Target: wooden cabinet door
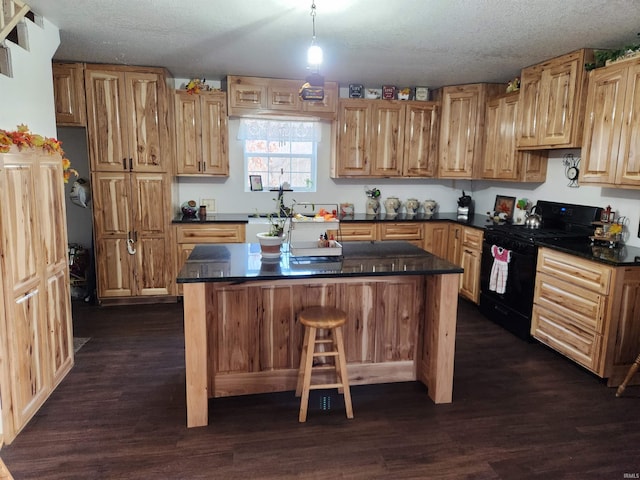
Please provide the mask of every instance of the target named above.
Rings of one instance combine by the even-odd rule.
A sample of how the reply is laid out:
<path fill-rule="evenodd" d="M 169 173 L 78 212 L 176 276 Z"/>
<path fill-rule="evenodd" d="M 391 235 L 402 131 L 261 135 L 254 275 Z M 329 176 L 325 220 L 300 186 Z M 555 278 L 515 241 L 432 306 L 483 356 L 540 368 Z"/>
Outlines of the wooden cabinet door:
<path fill-rule="evenodd" d="M 164 79 L 161 75 L 155 73 L 127 72 L 125 76 L 126 94 L 126 108 L 121 109 L 128 114 L 126 129 L 129 142 L 129 158 L 132 159 L 130 170 L 141 172 L 163 172 L 168 170 L 163 153 L 165 142 L 170 138 L 166 123 L 166 95 Z"/>
<path fill-rule="evenodd" d="M 167 117 L 164 80 L 161 74 L 112 70 L 98 70 L 87 68 L 85 74 L 85 84 L 87 99 L 87 124 L 89 131 L 89 146 L 92 171 L 165 171 L 167 167 L 163 158 L 162 151 L 168 141 L 169 135 L 166 121 Z"/>
<path fill-rule="evenodd" d="M 376 223 L 370 222 L 341 222 L 340 227 L 341 241 L 372 241 L 377 239 L 377 232 Z"/>
<path fill-rule="evenodd" d="M 207 93 L 200 96 L 200 112 L 202 140 L 202 160 L 205 174 L 215 176 L 229 176 L 228 139 L 228 127 L 226 97 L 225 93 Z"/>
<path fill-rule="evenodd" d="M 405 240 L 421 248 L 423 247 L 424 241 L 423 222 L 400 222 L 396 223 L 386 222 L 380 222 L 378 225 L 378 234 L 377 238 L 380 240 Z"/>
<path fill-rule="evenodd" d="M 585 131 L 583 136 L 582 157 L 579 174 L 581 183 L 596 183 L 613 184 L 615 180 L 616 166 L 620 144 L 620 133 L 622 129 L 627 69 L 621 65 L 614 68 L 604 68 L 593 70 L 590 74 L 589 87 L 587 97 Z"/>
<path fill-rule="evenodd" d="M 86 126 L 86 111 L 84 81 L 84 65 L 80 63 L 53 63 L 52 67 L 56 124 L 60 126 Z"/>
<path fill-rule="evenodd" d="M 447 258 L 449 238 L 449 222 L 426 222 L 424 225 L 424 250 L 442 258 Z"/>
<path fill-rule="evenodd" d="M 133 243 L 133 218 L 132 210 L 133 200 L 130 183 L 130 174 L 122 172 L 100 172 L 92 174 L 92 186 L 95 236 L 97 289 L 99 298 L 133 296 L 135 290 L 133 276 L 133 258 L 134 253 L 130 253 L 134 247 Z"/>
<path fill-rule="evenodd" d="M 481 251 L 464 246 L 463 245 L 461 255 L 461 261 L 460 265 L 465 271 L 461 277 L 460 290 L 460 295 L 477 304 L 479 302 L 480 286 L 480 277 Z"/>
<path fill-rule="evenodd" d="M 324 86 L 324 99 L 321 101 L 302 101 L 302 111 L 316 114 L 322 118 L 335 119 L 338 106 L 339 90 L 338 82 L 331 82 L 325 81 Z"/>
<path fill-rule="evenodd" d="M 404 147 L 402 175 L 409 177 L 434 177 L 436 172 L 438 139 L 438 105 L 430 102 L 423 105 L 412 102 L 406 106 L 404 141 Z"/>
<path fill-rule="evenodd" d="M 301 110 L 301 100 L 299 96 L 299 89 L 302 84 L 295 80 L 277 79 L 269 79 L 267 82 L 267 109 L 278 111 L 297 111 Z"/>
<path fill-rule="evenodd" d="M 521 83 L 519 97 L 519 106 L 516 125 L 517 125 L 516 144 L 517 148 L 535 147 L 538 143 L 537 135 L 538 124 L 540 121 L 538 107 L 540 100 L 540 95 L 542 75 L 542 68 L 539 64 L 522 70 L 521 75 Z"/>
<path fill-rule="evenodd" d="M 549 65 L 542 73 L 539 110 L 539 134 L 538 139 L 539 145 L 546 145 L 553 146 L 560 145 L 569 147 L 573 146 L 572 138 L 573 124 L 580 120 L 575 118 L 578 89 L 578 76 L 579 70 L 585 67 L 579 63 L 580 58 L 576 55 Z"/>
<path fill-rule="evenodd" d="M 372 127 L 372 108 L 370 103 L 362 99 L 348 100 L 339 101 L 337 172 L 338 176 L 367 176 L 371 174 L 371 165 L 370 161 L 371 149 L 369 140 Z"/>
<path fill-rule="evenodd" d="M 616 184 L 635 186 L 640 186 L 640 74 L 640 62 L 635 62 L 635 64 L 629 66 L 628 73 L 626 80 L 626 88 L 624 117 L 622 120 L 621 136 L 616 173 Z"/>
<path fill-rule="evenodd" d="M 371 151 L 371 175 L 378 176 L 392 177 L 401 175 L 401 168 L 403 149 L 405 113 L 404 107 L 400 102 L 374 102 L 372 110 Z"/>
<path fill-rule="evenodd" d="M 484 97 L 481 84 L 460 86 L 444 87 L 442 95 L 442 107 L 440 131 L 438 177 L 443 178 L 472 178 L 474 165 L 480 157 L 482 144 L 482 125 L 484 118 L 480 119 L 480 115 L 484 116 Z"/>
<path fill-rule="evenodd" d="M 199 96 L 189 94 L 185 91 L 176 91 L 174 97 L 176 133 L 176 174 L 197 174 L 202 173 L 203 169 L 202 160 L 202 132 L 200 118 L 201 114 Z"/>
<path fill-rule="evenodd" d="M 447 255 L 447 260 L 457 265 L 461 265 L 462 241 L 463 231 L 464 227 L 460 225 L 454 224 L 449 225 L 449 233 Z"/>
<path fill-rule="evenodd" d="M 129 149 L 127 129 L 129 128 L 125 113 L 122 109 L 126 107 L 126 92 L 123 72 L 92 70 L 87 68 L 85 75 L 85 86 L 87 101 L 87 123 L 91 171 L 125 171 L 129 169 Z"/>
<path fill-rule="evenodd" d="M 501 135 L 502 105 L 501 99 L 492 99 L 487 102 L 485 114 L 485 137 L 484 152 L 481 172 L 482 178 L 487 178 L 491 179 L 495 178 L 498 173 L 498 168 L 499 158 L 503 144 Z"/>
<path fill-rule="evenodd" d="M 172 273 L 173 256 L 167 218 L 170 203 L 168 196 L 170 191 L 168 174 L 159 173 L 137 173 L 131 175 L 131 197 L 133 201 L 134 223 L 135 269 L 134 278 L 136 295 L 166 295 L 170 293 L 173 280 Z"/>

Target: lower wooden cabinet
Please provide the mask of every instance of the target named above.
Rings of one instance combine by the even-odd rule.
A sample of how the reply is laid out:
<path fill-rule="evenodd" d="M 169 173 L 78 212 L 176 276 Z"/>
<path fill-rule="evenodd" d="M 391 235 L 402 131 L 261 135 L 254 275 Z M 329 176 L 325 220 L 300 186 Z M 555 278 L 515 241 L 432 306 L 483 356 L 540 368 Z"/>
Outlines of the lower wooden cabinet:
<path fill-rule="evenodd" d="M 296 313 L 305 306 L 315 304 L 336 306 L 346 311 L 349 319 L 344 328 L 345 348 L 351 372 L 363 372 L 354 383 L 377 383 L 400 378 L 415 379 L 416 337 L 420 313 L 424 306 L 424 278 L 405 276 L 400 277 L 386 277 L 379 281 L 356 281 L 338 284 L 317 282 L 309 284 L 279 282 L 273 285 L 260 284 L 222 285 L 215 290 L 217 308 L 210 312 L 214 327 L 207 329 L 210 356 L 208 370 L 217 374 L 209 376 L 209 396 L 214 397 L 284 390 L 295 387 L 295 376 L 288 373 L 298 371 L 304 329 L 296 320 Z M 367 367 L 378 365 L 377 376 L 370 374 Z"/>
<path fill-rule="evenodd" d="M 449 239 L 449 229 L 450 225 L 449 222 L 426 222 L 423 227 L 424 229 L 424 242 L 423 249 L 433 254 L 442 258 L 447 258 Z"/>
<path fill-rule="evenodd" d="M 172 232 L 170 228 L 170 175 L 162 173 L 93 172 L 92 180 L 96 259 L 97 294 L 100 301 L 111 300 L 122 302 L 139 300 L 143 298 L 170 296 L 175 282 Z"/>
<path fill-rule="evenodd" d="M 223 243 L 243 243 L 245 239 L 246 228 L 244 223 L 207 223 L 198 225 L 198 224 L 175 225 L 175 237 L 177 241 L 177 250 L 175 270 L 178 273 L 196 245 L 200 244 Z M 183 289 L 181 284 L 177 284 L 176 289 L 178 295 L 183 295 Z"/>
<path fill-rule="evenodd" d="M 535 338 L 601 377 L 608 378 L 608 386 L 619 386 L 637 354 L 640 343 L 640 317 L 636 314 L 640 308 L 640 267 L 614 267 L 545 248 L 539 250 L 531 334 Z"/>
<path fill-rule="evenodd" d="M 0 212 L 0 398 L 2 406 L 3 441 L 9 444 L 33 416 L 73 366 L 73 344 L 66 222 L 62 160 L 60 156 L 27 149 L 19 151 L 13 147 L 9 153 L 0 154 L 0 200 L 4 207 Z"/>
<path fill-rule="evenodd" d="M 458 224 L 451 224 L 449 227 L 449 240 L 447 248 L 447 260 L 464 268 L 464 272 L 460 279 L 460 295 L 477 304 L 479 302 L 480 288 L 480 274 L 483 234 L 483 230 Z"/>
<path fill-rule="evenodd" d="M 423 223 L 419 222 L 399 222 L 395 223 L 387 222 L 380 222 L 378 225 L 378 240 L 405 240 L 421 248 L 424 246 L 424 234 Z"/>

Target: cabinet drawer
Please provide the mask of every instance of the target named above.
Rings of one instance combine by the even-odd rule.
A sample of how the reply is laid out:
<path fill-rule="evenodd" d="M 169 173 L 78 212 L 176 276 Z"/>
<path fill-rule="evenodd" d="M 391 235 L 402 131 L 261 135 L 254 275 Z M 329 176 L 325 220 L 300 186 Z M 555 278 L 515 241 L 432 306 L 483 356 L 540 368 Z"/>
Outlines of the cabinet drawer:
<path fill-rule="evenodd" d="M 418 222 L 413 223 L 379 223 L 379 240 L 423 240 L 423 225 Z"/>
<path fill-rule="evenodd" d="M 346 223 L 342 222 L 340 226 L 341 237 L 343 241 L 347 241 L 352 240 L 354 241 L 361 240 L 359 241 L 376 240 L 376 225 L 373 223 Z"/>
<path fill-rule="evenodd" d="M 483 237 L 483 231 L 478 229 L 472 228 L 464 228 L 462 242 L 463 246 L 476 250 L 481 251 L 482 247 Z"/>
<path fill-rule="evenodd" d="M 245 224 L 221 224 L 214 226 L 209 225 L 199 226 L 177 226 L 177 243 L 240 243 L 244 242 L 245 232 Z"/>
<path fill-rule="evenodd" d="M 600 361 L 602 340 L 602 336 L 596 333 L 591 329 L 581 327 L 578 323 L 569 318 L 537 305 L 534 305 L 531 332 L 532 336 L 548 346 L 587 368 L 595 373 L 600 374 L 598 365 Z"/>
<path fill-rule="evenodd" d="M 606 313 L 607 296 L 586 289 L 545 274 L 539 273 L 536 277 L 536 285 L 534 299 L 535 304 L 554 311 L 561 315 L 571 319 L 571 322 L 578 324 L 583 328 L 599 333 L 603 333 L 603 320 Z"/>
<path fill-rule="evenodd" d="M 612 269 L 607 266 L 549 249 L 541 248 L 538 255 L 537 271 L 548 274 L 571 283 L 605 295 L 609 293 L 612 273 Z"/>

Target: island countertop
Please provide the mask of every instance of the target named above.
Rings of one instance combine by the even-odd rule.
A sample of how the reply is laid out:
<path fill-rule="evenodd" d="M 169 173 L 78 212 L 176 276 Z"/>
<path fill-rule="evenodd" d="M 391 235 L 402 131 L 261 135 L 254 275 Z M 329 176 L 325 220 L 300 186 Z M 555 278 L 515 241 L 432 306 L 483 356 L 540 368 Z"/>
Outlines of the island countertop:
<path fill-rule="evenodd" d="M 283 252 L 279 258 L 262 258 L 259 244 L 250 243 L 238 244 L 219 244 L 197 245 L 179 272 L 177 279 L 177 283 L 222 282 L 239 282 L 251 280 L 274 280 L 288 278 L 320 278 L 407 275 L 422 275 L 462 273 L 462 268 L 404 241 L 354 241 L 343 243 L 342 256 L 308 257 L 296 257 L 287 252 L 287 244 L 283 245 Z"/>
<path fill-rule="evenodd" d="M 291 256 L 286 250 L 276 259 L 262 259 L 258 244 L 220 244 L 196 246 L 177 278 L 184 288 L 184 314 L 187 426 L 195 427 L 209 424 L 209 398 L 291 390 L 295 391 L 304 331 L 297 317 L 299 311 L 309 305 L 328 305 L 344 310 L 349 316 L 345 333 L 349 381 L 350 385 L 412 381 L 419 381 L 426 385 L 428 397 L 436 404 L 452 402 L 458 291 L 462 269 L 405 241 L 345 242 L 341 257 L 312 258 Z"/>

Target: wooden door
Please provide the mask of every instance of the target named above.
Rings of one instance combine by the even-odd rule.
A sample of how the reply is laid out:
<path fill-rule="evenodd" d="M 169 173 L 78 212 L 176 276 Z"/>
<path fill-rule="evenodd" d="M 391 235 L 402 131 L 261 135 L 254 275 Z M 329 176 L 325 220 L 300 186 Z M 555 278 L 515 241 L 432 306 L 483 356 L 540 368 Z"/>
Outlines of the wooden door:
<path fill-rule="evenodd" d="M 410 177 L 434 177 L 436 172 L 438 139 L 438 107 L 436 103 L 418 104 L 412 102 L 406 106 L 403 162 L 402 175 Z"/>
<path fill-rule="evenodd" d="M 371 103 L 360 99 L 339 101 L 339 115 L 337 172 L 338 176 L 367 176 L 371 175 L 370 150 L 370 138 L 372 126 L 372 110 Z"/>
<path fill-rule="evenodd" d="M 539 111 L 539 134 L 538 139 L 539 145 L 546 145 L 553 146 L 560 145 L 572 147 L 572 140 L 573 122 L 579 120 L 573 117 L 577 112 L 576 108 L 578 88 L 578 78 L 579 70 L 585 67 L 579 64 L 580 57 L 574 56 L 553 63 L 542 71 Z"/>
<path fill-rule="evenodd" d="M 47 334 L 48 354 L 45 370 L 51 377 L 52 386 L 57 385 L 71 368 L 73 363 L 73 338 L 71 322 L 71 310 L 68 259 L 68 246 L 66 228 L 60 228 L 60 222 L 66 222 L 66 214 L 63 172 L 60 155 L 39 154 L 39 174 L 37 194 L 38 198 L 39 223 L 40 237 L 43 243 L 42 258 L 44 265 L 44 289 L 46 302 L 43 308 Z"/>
<path fill-rule="evenodd" d="M 202 160 L 205 174 L 215 176 L 229 176 L 228 139 L 228 128 L 226 100 L 226 96 L 224 93 L 202 94 L 200 100 L 200 112 L 202 139 Z"/>
<path fill-rule="evenodd" d="M 173 281 L 173 255 L 167 217 L 170 203 L 168 197 L 170 191 L 168 175 L 159 173 L 136 173 L 131 175 L 131 188 L 132 208 L 134 217 L 133 226 L 133 235 L 135 250 L 135 271 L 134 275 L 135 291 L 136 295 L 169 295 Z"/>
<path fill-rule="evenodd" d="M 620 149 L 620 134 L 622 130 L 625 102 L 625 90 L 628 70 L 623 66 L 616 66 L 593 70 L 590 74 L 589 87 L 587 96 L 585 130 L 583 135 L 582 158 L 580 168 L 580 183 L 612 184 L 615 182 L 616 166 Z"/>
<path fill-rule="evenodd" d="M 449 239 L 449 222 L 425 222 L 424 227 L 424 250 L 442 258 L 447 258 Z"/>
<path fill-rule="evenodd" d="M 484 151 L 481 172 L 482 178 L 492 179 L 497 178 L 499 158 L 503 149 L 503 140 L 501 136 L 502 108 L 503 103 L 499 97 L 488 101 L 486 106 L 485 115 L 485 136 Z"/>
<path fill-rule="evenodd" d="M 176 133 L 176 174 L 197 174 L 202 173 L 203 169 L 202 160 L 202 138 L 200 116 L 200 105 L 199 96 L 189 94 L 185 91 L 176 91 L 174 97 Z"/>
<path fill-rule="evenodd" d="M 92 174 L 92 184 L 94 219 L 94 234 L 95 238 L 97 289 L 99 298 L 133 296 L 135 291 L 133 276 L 134 260 L 134 220 L 132 216 L 133 204 L 129 173 L 100 172 Z"/>
<path fill-rule="evenodd" d="M 4 206 L 13 210 L 10 215 L 3 215 L 1 224 L 3 243 L 1 250 L 2 271 L 7 279 L 5 294 L 6 331 L 8 353 L 3 360 L 9 371 L 10 394 L 11 401 L 2 406 L 12 415 L 12 423 L 6 427 L 10 437 L 21 429 L 37 410 L 47 396 L 51 379 L 45 369 L 48 352 L 46 345 L 47 332 L 42 313 L 44 302 L 42 261 L 43 255 L 38 218 L 38 197 L 33 193 L 38 191 L 38 166 L 35 154 L 6 153 L 0 161 L 0 197 Z"/>
<path fill-rule="evenodd" d="M 129 169 L 130 160 L 127 129 L 129 128 L 125 113 L 126 107 L 126 92 L 123 72 L 94 70 L 87 68 L 85 75 L 85 84 L 87 103 L 87 123 L 91 171 L 125 171 Z"/>
<path fill-rule="evenodd" d="M 86 126 L 86 111 L 84 81 L 84 66 L 80 63 L 53 63 L 52 67 L 56 124 L 60 126 Z"/>
<path fill-rule="evenodd" d="M 371 174 L 377 176 L 393 177 L 401 175 L 401 169 L 404 139 L 405 110 L 403 105 L 397 101 L 380 101 L 373 104 L 372 113 L 371 152 Z"/>
<path fill-rule="evenodd" d="M 164 78 L 160 75 L 155 73 L 127 72 L 125 76 L 126 98 L 126 106 L 121 109 L 127 113 L 126 130 L 129 146 L 130 170 L 138 172 L 163 172 L 168 170 L 164 156 L 168 156 L 164 144 L 168 142 L 169 134 L 166 124 L 166 114 L 165 87 Z"/>
<path fill-rule="evenodd" d="M 472 178 L 475 158 L 481 154 L 478 150 L 482 145 L 482 134 L 479 123 L 479 114 L 484 115 L 483 107 L 480 103 L 483 98 L 481 85 L 468 85 L 464 86 L 447 87 L 443 88 L 440 141 L 439 155 L 440 159 L 438 174 L 439 178 Z"/>
<path fill-rule="evenodd" d="M 462 239 L 463 230 L 463 226 L 455 224 L 451 224 L 449 227 L 449 234 L 447 254 L 447 260 L 457 265 L 461 265 Z"/>
<path fill-rule="evenodd" d="M 617 167 L 616 174 L 616 184 L 634 186 L 640 186 L 640 68 L 640 62 L 636 62 L 635 64 L 629 67 L 626 82 L 626 88 L 624 117 L 622 120 L 622 125 Z"/>
<path fill-rule="evenodd" d="M 520 91 L 519 96 L 519 106 L 517 118 L 516 146 L 519 148 L 534 147 L 538 145 L 538 130 L 540 121 L 538 107 L 540 100 L 540 95 L 542 75 L 542 68 L 539 64 L 522 70 Z"/>

